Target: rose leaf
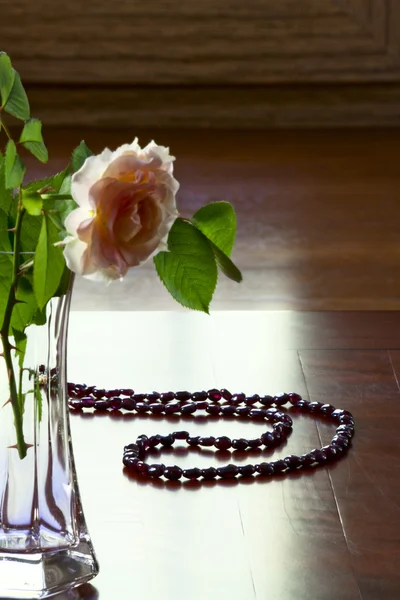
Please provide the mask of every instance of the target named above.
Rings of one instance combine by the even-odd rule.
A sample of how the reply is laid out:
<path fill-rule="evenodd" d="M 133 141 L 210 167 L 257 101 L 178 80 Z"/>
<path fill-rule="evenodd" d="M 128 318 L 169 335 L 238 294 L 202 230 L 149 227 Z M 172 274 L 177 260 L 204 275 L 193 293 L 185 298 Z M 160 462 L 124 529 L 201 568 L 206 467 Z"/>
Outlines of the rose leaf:
<path fill-rule="evenodd" d="M 159 277 L 173 298 L 185 307 L 209 313 L 209 307 L 217 282 L 217 267 L 213 252 L 207 239 L 198 229 L 188 222 L 178 218 L 173 224 L 168 237 L 168 246 L 169 252 L 160 252 L 153 259 Z"/>

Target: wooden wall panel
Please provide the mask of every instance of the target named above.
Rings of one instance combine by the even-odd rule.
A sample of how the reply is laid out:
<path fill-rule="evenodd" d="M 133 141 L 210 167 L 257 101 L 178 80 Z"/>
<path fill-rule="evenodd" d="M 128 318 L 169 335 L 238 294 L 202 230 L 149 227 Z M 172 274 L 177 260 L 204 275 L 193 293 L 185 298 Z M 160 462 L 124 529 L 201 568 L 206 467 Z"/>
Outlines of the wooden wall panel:
<path fill-rule="evenodd" d="M 8 52 L 30 91 L 35 114 L 55 125 L 85 124 L 91 126 L 137 125 L 155 127 L 317 127 L 398 125 L 400 121 L 400 0 L 163 0 L 155 0 L 145 3 L 134 0 L 70 0 L 62 5 L 52 0 L 0 0 L 0 48 Z"/>
<path fill-rule="evenodd" d="M 47 83 L 138 84 L 257 84 L 265 84 L 281 82 L 400 81 L 399 26 L 400 0 L 254 0 L 246 2 L 235 0 L 202 0 L 154 0 L 146 4 L 138 1 L 112 2 L 108 0 L 70 1 L 61 5 L 51 0 L 15 0 L 12 4 L 3 0 L 0 38 L 2 47 L 13 56 L 26 81 Z"/>

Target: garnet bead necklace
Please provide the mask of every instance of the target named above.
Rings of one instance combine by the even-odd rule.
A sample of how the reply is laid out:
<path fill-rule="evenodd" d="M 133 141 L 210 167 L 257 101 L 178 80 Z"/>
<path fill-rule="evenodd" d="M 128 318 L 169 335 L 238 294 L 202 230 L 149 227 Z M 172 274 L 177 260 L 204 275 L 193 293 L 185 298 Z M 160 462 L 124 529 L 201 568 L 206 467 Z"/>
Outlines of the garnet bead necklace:
<path fill-rule="evenodd" d="M 244 393 L 231 394 L 227 389 L 202 391 L 191 393 L 186 391 L 140 394 L 134 393 L 133 389 L 119 389 L 107 390 L 81 384 L 68 383 L 69 405 L 72 410 L 94 409 L 95 412 L 123 410 L 154 414 L 174 414 L 189 415 L 202 411 L 214 416 L 219 415 L 268 421 L 273 428 L 254 439 L 238 438 L 232 439 L 226 436 L 192 436 L 185 430 L 176 431 L 167 435 L 140 435 L 135 442 L 124 447 L 123 463 L 128 469 L 146 477 L 155 478 L 199 480 L 225 479 L 238 477 L 250 477 L 254 475 L 267 476 L 308 468 L 313 468 L 338 459 L 347 451 L 354 433 L 355 422 L 351 413 L 328 404 L 303 400 L 299 394 L 293 393 L 260 396 L 256 394 L 247 397 Z M 218 450 L 248 451 L 258 447 L 273 448 L 284 442 L 292 431 L 293 422 L 289 414 L 282 411 L 280 407 L 288 403 L 292 404 L 298 411 L 322 416 L 338 425 L 330 444 L 302 455 L 289 455 L 283 459 L 255 464 L 238 465 L 230 464 L 217 468 L 212 467 L 181 469 L 178 465 L 168 466 L 162 464 L 145 462 L 147 451 L 158 446 L 171 447 L 177 440 L 185 442 L 190 446 L 213 447 Z"/>

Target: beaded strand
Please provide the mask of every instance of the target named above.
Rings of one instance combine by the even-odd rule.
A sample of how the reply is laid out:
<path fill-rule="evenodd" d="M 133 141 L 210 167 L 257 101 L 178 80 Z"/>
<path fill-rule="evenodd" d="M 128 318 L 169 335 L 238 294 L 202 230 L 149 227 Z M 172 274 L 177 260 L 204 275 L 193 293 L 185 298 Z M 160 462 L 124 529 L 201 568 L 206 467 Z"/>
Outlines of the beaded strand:
<path fill-rule="evenodd" d="M 217 478 L 225 479 L 238 477 L 250 477 L 254 475 L 268 476 L 304 468 L 313 468 L 338 459 L 347 451 L 355 430 L 354 416 L 348 410 L 336 409 L 333 405 L 306 401 L 298 393 L 285 393 L 273 396 L 269 395 L 261 396 L 257 394 L 248 397 L 243 393 L 231 394 L 227 389 L 202 391 L 191 393 L 186 391 L 140 394 L 136 394 L 133 389 L 119 389 L 107 390 L 81 384 L 68 383 L 69 405 L 71 410 L 93 409 L 97 412 L 118 410 L 135 411 L 140 414 L 191 415 L 200 410 L 214 416 L 218 415 L 263 420 L 272 424 L 272 430 L 264 432 L 259 438 L 250 439 L 242 438 L 231 439 L 226 436 L 192 436 L 185 430 L 175 432 L 165 435 L 140 435 L 135 442 L 124 446 L 123 463 L 126 468 L 147 477 L 156 478 L 164 477 L 175 482 L 183 477 L 189 480 L 211 480 Z M 247 451 L 258 447 L 273 448 L 283 443 L 292 432 L 293 422 L 288 414 L 279 410 L 288 402 L 299 411 L 324 416 L 338 425 L 330 444 L 302 455 L 290 455 L 282 459 L 254 464 L 239 465 L 230 464 L 217 468 L 212 467 L 181 469 L 178 465 L 167 466 L 163 464 L 145 462 L 147 451 L 158 446 L 172 447 L 175 441 L 185 441 L 189 446 L 212 447 L 221 450 Z"/>

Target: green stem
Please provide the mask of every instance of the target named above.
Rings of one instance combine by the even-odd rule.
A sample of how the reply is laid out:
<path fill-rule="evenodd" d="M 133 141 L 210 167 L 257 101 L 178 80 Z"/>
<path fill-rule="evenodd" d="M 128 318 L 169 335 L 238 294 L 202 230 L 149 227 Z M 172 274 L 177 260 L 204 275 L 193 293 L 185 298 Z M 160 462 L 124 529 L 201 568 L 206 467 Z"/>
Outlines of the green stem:
<path fill-rule="evenodd" d="M 0 334 L 3 344 L 3 353 L 8 373 L 10 392 L 10 399 L 13 411 L 17 438 L 17 447 L 20 458 L 23 459 L 26 455 L 26 444 L 24 439 L 21 407 L 19 401 L 16 380 L 11 356 L 12 346 L 9 340 L 11 319 L 14 307 L 17 302 L 16 295 L 19 273 L 19 261 L 20 253 L 19 253 L 22 222 L 25 210 L 22 206 L 20 193 L 20 198 L 16 220 L 14 240 L 13 269 L 13 276 L 11 284 L 2 327 Z"/>
<path fill-rule="evenodd" d="M 1 117 L 1 110 L 0 112 L 0 121 L 3 128 L 9 140 L 13 139 L 4 121 Z"/>

